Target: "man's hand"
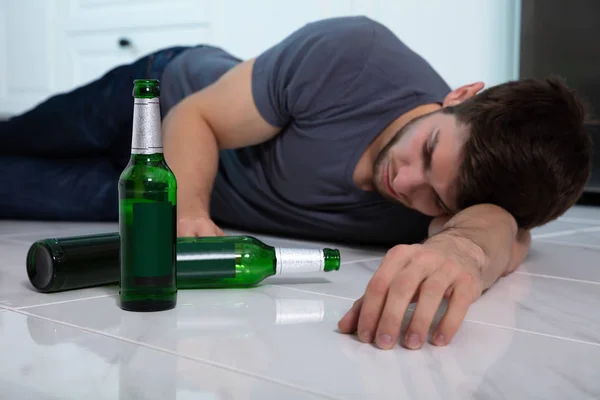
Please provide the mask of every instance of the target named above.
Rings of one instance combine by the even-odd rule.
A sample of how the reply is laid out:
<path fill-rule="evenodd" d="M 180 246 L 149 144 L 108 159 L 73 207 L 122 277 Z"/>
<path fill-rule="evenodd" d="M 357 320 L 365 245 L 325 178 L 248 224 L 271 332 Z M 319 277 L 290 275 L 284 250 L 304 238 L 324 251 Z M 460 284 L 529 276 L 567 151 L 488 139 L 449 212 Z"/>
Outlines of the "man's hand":
<path fill-rule="evenodd" d="M 430 227 L 430 238 L 423 244 L 396 246 L 389 251 L 368 285 L 364 296 L 357 300 L 352 308 L 339 322 L 339 328 L 344 333 L 355 333 L 358 329 L 360 341 L 374 342 L 381 348 L 389 349 L 398 341 L 403 319 L 409 303 L 416 302 L 416 307 L 403 341 L 407 348 L 419 349 L 427 338 L 434 316 L 443 298 L 447 298 L 449 302 L 447 311 L 434 331 L 432 342 L 437 345 L 447 345 L 455 334 L 463 320 L 471 303 L 500 278 L 515 270 L 527 255 L 531 239 L 529 231 L 519 230 L 514 218 L 502 208 L 489 204 L 480 204 L 465 209 L 450 218 L 435 219 Z"/>
<path fill-rule="evenodd" d="M 178 219 L 177 234 L 178 237 L 189 237 L 224 236 L 223 231 L 208 217 L 199 217 L 191 218 L 183 217 Z"/>
<path fill-rule="evenodd" d="M 447 298 L 449 302 L 448 308 L 433 335 L 433 343 L 437 345 L 446 345 L 456 333 L 464 318 L 471 303 L 479 297 L 484 289 L 481 271 L 485 256 L 481 248 L 469 240 L 448 234 L 440 234 L 421 244 L 396 246 L 389 251 L 368 285 L 364 296 L 357 300 L 352 308 L 339 322 L 339 328 L 344 333 L 352 333 L 357 331 L 361 341 L 370 343 L 374 341 L 379 348 L 390 349 L 398 342 L 404 315 L 410 303 L 416 301 L 416 308 L 404 336 L 403 344 L 410 349 L 419 349 L 427 338 L 430 326 L 443 298 Z"/>

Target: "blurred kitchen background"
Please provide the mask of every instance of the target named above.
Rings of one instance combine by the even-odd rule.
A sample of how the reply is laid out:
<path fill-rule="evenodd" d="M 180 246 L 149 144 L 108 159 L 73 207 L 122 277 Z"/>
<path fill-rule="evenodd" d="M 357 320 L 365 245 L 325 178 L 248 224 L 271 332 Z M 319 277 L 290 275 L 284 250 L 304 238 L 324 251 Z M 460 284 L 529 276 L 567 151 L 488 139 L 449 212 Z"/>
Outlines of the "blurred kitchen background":
<path fill-rule="evenodd" d="M 540 77 L 556 73 L 587 97 L 591 105 L 597 108 L 600 102 L 600 26 L 596 23 L 600 14 L 600 0 L 301 0 L 36 0 L 0 0 L 0 114 L 5 116 L 22 112 L 51 95 L 72 89 L 100 76 L 111 68 L 163 47 L 205 43 L 219 46 L 242 58 L 253 57 L 308 22 L 329 17 L 347 15 L 366 15 L 384 24 L 431 63 L 452 87 L 479 80 L 490 86 L 521 77 Z M 587 188 L 588 193 L 600 192 L 600 157 L 596 155 L 595 170 Z M 588 126 L 600 142 L 600 126 L 594 116 Z"/>

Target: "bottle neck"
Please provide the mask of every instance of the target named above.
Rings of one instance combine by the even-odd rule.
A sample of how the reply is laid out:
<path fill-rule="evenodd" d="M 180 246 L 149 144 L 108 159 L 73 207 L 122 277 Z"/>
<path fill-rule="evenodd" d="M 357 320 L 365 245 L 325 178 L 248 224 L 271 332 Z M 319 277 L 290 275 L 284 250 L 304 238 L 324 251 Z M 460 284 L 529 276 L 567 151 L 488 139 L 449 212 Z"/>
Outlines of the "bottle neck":
<path fill-rule="evenodd" d="M 275 247 L 276 265 L 276 270 L 275 275 L 286 274 L 309 272 L 322 272 L 325 268 L 325 258 L 322 250 L 316 249 L 288 248 Z"/>
<path fill-rule="evenodd" d="M 158 154 L 162 155 L 163 151 L 162 133 L 161 126 L 160 101 L 158 97 L 152 98 L 134 98 L 134 104 L 132 138 L 131 154 L 135 156 L 138 155 L 151 155 Z M 145 159 L 143 156 L 138 158 Z M 134 159 L 139 157 L 133 157 Z"/>
<path fill-rule="evenodd" d="M 130 165 L 160 165 L 165 162 L 164 154 L 162 153 L 144 154 L 132 153 L 130 160 Z"/>

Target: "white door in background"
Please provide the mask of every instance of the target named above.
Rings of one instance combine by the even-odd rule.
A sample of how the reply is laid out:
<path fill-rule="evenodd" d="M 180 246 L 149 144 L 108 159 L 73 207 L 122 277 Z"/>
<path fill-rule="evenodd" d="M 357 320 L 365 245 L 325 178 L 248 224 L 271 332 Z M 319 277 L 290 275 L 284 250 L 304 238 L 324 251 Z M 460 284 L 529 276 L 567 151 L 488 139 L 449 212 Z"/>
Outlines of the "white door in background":
<path fill-rule="evenodd" d="M 193 45 L 210 41 L 207 0 L 0 0 L 0 115 L 22 113 L 50 96 L 73 89 L 99 77 L 109 70 L 161 48 L 179 45 Z"/>
<path fill-rule="evenodd" d="M 55 1 L 23 0 L 2 0 L 0 4 L 0 114 L 11 114 L 20 112 L 31 107 L 41 99 L 46 97 L 55 90 L 55 60 L 56 56 L 54 42 L 57 31 L 51 4 Z"/>
<path fill-rule="evenodd" d="M 64 85 L 70 87 L 78 86 L 97 78 L 116 66 L 132 62 L 141 57 L 159 49 L 180 45 L 194 45 L 208 41 L 210 32 L 207 17 L 209 0 L 68 0 L 64 47 L 65 61 L 64 68 L 70 72 Z"/>

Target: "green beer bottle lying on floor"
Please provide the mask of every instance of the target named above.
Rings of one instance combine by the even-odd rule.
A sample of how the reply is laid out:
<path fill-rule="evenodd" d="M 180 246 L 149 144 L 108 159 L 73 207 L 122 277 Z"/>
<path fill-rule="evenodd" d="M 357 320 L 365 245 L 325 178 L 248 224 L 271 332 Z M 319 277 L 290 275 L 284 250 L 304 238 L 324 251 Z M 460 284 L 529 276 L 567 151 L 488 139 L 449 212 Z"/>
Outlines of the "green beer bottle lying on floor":
<path fill-rule="evenodd" d="M 178 288 L 183 289 L 253 286 L 268 277 L 274 275 L 307 272 L 327 272 L 339 269 L 340 258 L 338 249 L 303 249 L 272 247 L 251 236 L 229 237 L 179 238 L 177 242 L 177 266 Z"/>
<path fill-rule="evenodd" d="M 175 308 L 177 295 L 175 250 L 176 230 L 176 201 L 177 185 L 175 176 L 166 163 L 163 152 L 160 107 L 159 101 L 160 93 L 159 82 L 155 80 L 135 80 L 133 92 L 134 102 L 132 142 L 130 160 L 120 177 L 118 185 L 119 195 L 120 271 L 120 308 L 132 311 L 157 311 Z"/>
<path fill-rule="evenodd" d="M 338 271 L 340 267 L 340 252 L 336 249 L 283 248 L 271 246 L 251 236 L 225 236 L 221 237 L 184 237 L 176 239 L 177 289 L 232 288 L 253 286 L 270 276 L 302 273 Z M 46 293 L 57 292 L 94 286 L 113 284 L 119 282 L 120 260 L 120 240 L 118 232 L 102 234 L 57 238 L 50 238 L 34 242 L 28 252 L 26 262 L 29 280 L 36 290 Z"/>

